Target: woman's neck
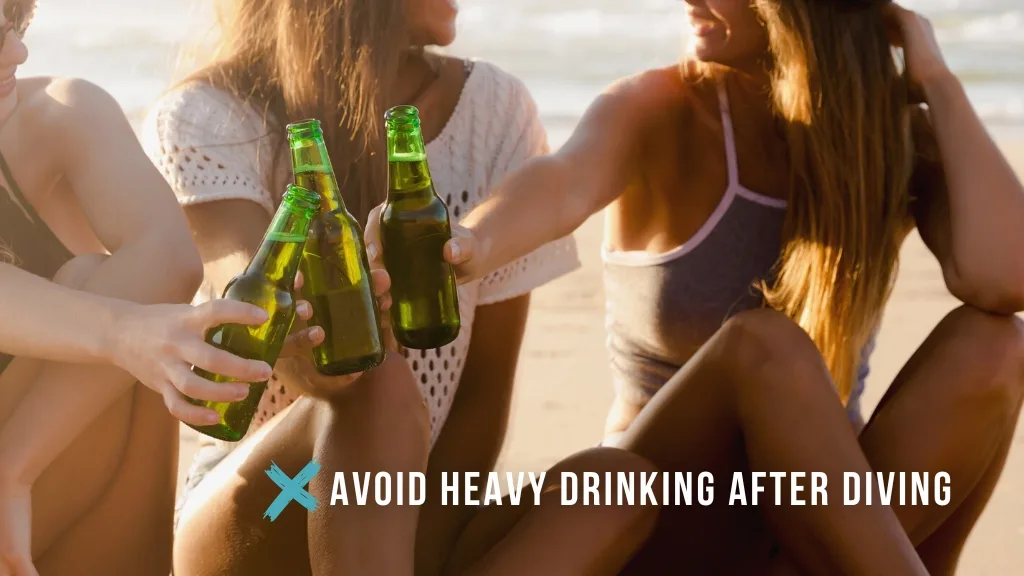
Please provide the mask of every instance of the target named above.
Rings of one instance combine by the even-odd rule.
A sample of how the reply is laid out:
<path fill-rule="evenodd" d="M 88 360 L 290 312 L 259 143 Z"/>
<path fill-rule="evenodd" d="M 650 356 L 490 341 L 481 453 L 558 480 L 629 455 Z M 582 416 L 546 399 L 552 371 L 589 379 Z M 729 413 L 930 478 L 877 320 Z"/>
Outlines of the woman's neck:
<path fill-rule="evenodd" d="M 767 94 L 771 87 L 771 70 L 770 63 L 766 62 L 763 58 L 759 57 L 754 59 L 729 66 L 745 89 L 758 91 Z"/>
<path fill-rule="evenodd" d="M 439 76 L 439 68 L 434 60 L 421 48 L 413 48 L 403 54 L 399 63 L 396 77 L 387 106 L 389 107 L 397 105 L 414 103 L 421 99 L 425 92 L 432 86 Z"/>

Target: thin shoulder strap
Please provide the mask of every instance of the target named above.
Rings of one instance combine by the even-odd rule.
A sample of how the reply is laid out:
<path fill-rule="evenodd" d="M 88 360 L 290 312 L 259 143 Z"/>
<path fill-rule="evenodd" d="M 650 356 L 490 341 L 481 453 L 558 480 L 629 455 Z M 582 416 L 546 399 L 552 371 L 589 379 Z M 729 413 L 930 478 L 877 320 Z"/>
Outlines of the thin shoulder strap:
<path fill-rule="evenodd" d="M 735 139 L 733 126 L 727 90 L 724 81 L 720 81 L 717 85 L 725 146 L 727 161 L 729 182 L 730 186 L 738 182 L 738 165 L 735 144 Z"/>

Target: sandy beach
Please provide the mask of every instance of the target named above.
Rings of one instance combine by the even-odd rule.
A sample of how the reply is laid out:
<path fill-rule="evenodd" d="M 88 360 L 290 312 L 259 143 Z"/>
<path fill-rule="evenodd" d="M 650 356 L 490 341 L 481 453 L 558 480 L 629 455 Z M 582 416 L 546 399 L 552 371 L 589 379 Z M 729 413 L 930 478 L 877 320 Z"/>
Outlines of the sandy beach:
<path fill-rule="evenodd" d="M 528 326 L 519 366 L 512 420 L 499 466 L 502 471 L 541 471 L 571 453 L 594 445 L 600 438 L 605 412 L 611 400 L 611 387 L 604 344 L 604 301 L 599 250 L 603 224 L 600 214 L 592 218 L 576 233 L 583 268 L 534 292 Z M 871 365 L 872 369 L 862 407 L 868 416 L 900 368 L 944 315 L 959 304 L 945 289 L 937 263 L 915 232 L 903 247 L 900 276 L 886 314 Z M 1024 427 L 1019 427 L 1001 480 L 988 507 L 976 527 L 963 555 L 959 573 L 970 575 L 1024 575 Z M 194 451 L 196 434 L 183 426 L 180 474 L 182 481 Z M 1005 142 L 1002 146 L 1024 178 L 1024 142 Z"/>

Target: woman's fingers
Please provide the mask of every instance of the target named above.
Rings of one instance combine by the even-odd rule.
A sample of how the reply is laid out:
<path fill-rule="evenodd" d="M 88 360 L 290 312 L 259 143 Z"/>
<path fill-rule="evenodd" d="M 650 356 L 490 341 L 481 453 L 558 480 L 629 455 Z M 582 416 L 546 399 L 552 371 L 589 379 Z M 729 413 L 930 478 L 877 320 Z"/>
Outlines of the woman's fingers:
<path fill-rule="evenodd" d="M 324 339 L 324 332 L 322 328 L 318 326 L 314 326 L 291 334 L 287 337 L 282 348 L 279 358 L 285 358 L 296 355 L 316 347 L 322 343 Z"/>
<path fill-rule="evenodd" d="M 272 367 L 262 361 L 246 359 L 204 343 L 195 347 L 187 347 L 183 349 L 183 360 L 191 366 L 195 366 L 208 372 L 243 382 L 262 382 L 268 380 L 272 374 Z"/>
<path fill-rule="evenodd" d="M 460 264 L 472 258 L 473 252 L 473 246 L 463 238 L 453 238 L 446 243 L 444 250 L 444 256 L 445 260 L 454 265 Z"/>
<path fill-rule="evenodd" d="M 455 266 L 469 262 L 476 254 L 476 238 L 468 229 L 454 222 L 452 228 L 452 238 L 445 244 L 444 251 L 444 259 Z"/>
<path fill-rule="evenodd" d="M 371 270 L 371 279 L 375 295 L 379 297 L 385 294 L 390 290 L 391 284 L 391 280 L 390 276 L 386 270 L 382 268 Z"/>
<path fill-rule="evenodd" d="M 364 243 L 366 247 L 367 255 L 371 268 L 383 268 L 383 263 L 381 260 L 382 252 L 379 233 L 379 224 L 380 214 L 383 204 L 381 204 L 372 209 L 367 218 L 366 225 L 364 231 Z"/>
<path fill-rule="evenodd" d="M 295 291 L 300 291 L 304 283 L 304 276 L 301 271 L 297 271 L 294 287 Z"/>
<path fill-rule="evenodd" d="M 207 426 L 217 424 L 220 418 L 217 412 L 211 409 L 194 405 L 189 402 L 172 386 L 168 385 L 164 389 L 162 394 L 165 405 L 172 416 L 185 423 L 200 426 Z"/>
<path fill-rule="evenodd" d="M 246 381 L 232 382 L 214 382 L 189 370 L 183 368 L 171 375 L 171 384 L 184 395 L 197 400 L 217 402 L 232 402 L 241 400 L 248 396 L 249 390 L 249 385 Z M 261 382 L 267 379 L 263 379 L 256 382 Z"/>
<path fill-rule="evenodd" d="M 248 303 L 227 299 L 219 299 L 206 302 L 194 308 L 195 313 L 205 330 L 224 324 L 259 325 L 268 321 L 269 317 L 267 311 L 257 306 Z"/>
<path fill-rule="evenodd" d="M 304 300 L 299 300 L 296 304 L 296 315 L 304 321 L 308 321 L 312 316 L 313 309 L 311 305 L 308 301 Z"/>

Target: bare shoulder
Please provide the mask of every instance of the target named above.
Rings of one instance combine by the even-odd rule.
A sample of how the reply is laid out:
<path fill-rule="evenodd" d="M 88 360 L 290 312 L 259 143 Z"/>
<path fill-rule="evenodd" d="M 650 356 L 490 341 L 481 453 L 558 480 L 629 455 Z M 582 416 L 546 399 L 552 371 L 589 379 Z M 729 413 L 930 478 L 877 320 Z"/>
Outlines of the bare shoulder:
<path fill-rule="evenodd" d="M 666 118 L 666 114 L 672 114 L 683 108 L 688 100 L 687 95 L 692 89 L 684 80 L 678 64 L 648 70 L 617 80 L 606 88 L 589 107 L 581 122 L 584 132 L 591 126 L 602 132 L 610 128 L 621 133 L 642 137 L 647 127 L 656 125 Z"/>
<path fill-rule="evenodd" d="M 44 146 L 58 157 L 64 157 L 63 153 L 79 148 L 100 130 L 105 129 L 123 133 L 131 133 L 129 123 L 117 101 L 106 91 L 95 84 L 85 80 L 73 78 L 35 77 L 19 81 L 20 102 L 17 110 L 19 139 L 24 144 L 35 147 Z"/>
<path fill-rule="evenodd" d="M 32 122 L 40 129 L 50 128 L 65 131 L 80 121 L 93 121 L 119 117 L 124 118 L 123 112 L 116 100 L 106 91 L 94 83 L 79 78 L 67 78 L 41 77 L 28 79 L 19 85 L 22 100 L 19 106 L 24 118 Z"/>
<path fill-rule="evenodd" d="M 605 95 L 613 96 L 624 103 L 639 105 L 662 105 L 669 103 L 676 102 L 685 95 L 690 86 L 684 79 L 678 64 L 647 70 L 618 80 L 612 84 L 604 91 Z"/>

